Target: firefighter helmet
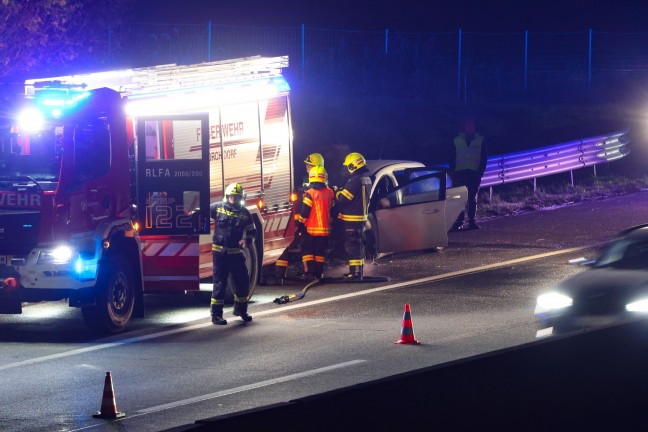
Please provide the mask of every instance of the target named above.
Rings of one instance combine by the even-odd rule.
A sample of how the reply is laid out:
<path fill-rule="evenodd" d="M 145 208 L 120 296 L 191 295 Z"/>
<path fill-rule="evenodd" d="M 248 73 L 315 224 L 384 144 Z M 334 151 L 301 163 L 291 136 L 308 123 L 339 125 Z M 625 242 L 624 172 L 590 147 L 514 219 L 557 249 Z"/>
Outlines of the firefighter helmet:
<path fill-rule="evenodd" d="M 347 167 L 348 171 L 352 173 L 358 169 L 366 165 L 365 158 L 361 154 L 356 152 L 351 152 L 353 153 L 348 154 L 345 159 L 343 164 Z"/>
<path fill-rule="evenodd" d="M 319 153 L 311 153 L 304 161 L 304 163 L 315 166 L 324 166 L 324 160 L 323 156 Z"/>
<path fill-rule="evenodd" d="M 309 183 L 318 182 L 322 183 L 326 183 L 327 181 L 327 174 L 325 168 L 322 166 L 315 166 L 309 170 Z"/>
<path fill-rule="evenodd" d="M 244 191 L 242 186 L 240 184 L 236 183 L 232 183 L 227 186 L 227 187 L 225 191 L 225 196 L 226 200 L 229 196 L 237 196 L 241 198 L 243 198 Z"/>

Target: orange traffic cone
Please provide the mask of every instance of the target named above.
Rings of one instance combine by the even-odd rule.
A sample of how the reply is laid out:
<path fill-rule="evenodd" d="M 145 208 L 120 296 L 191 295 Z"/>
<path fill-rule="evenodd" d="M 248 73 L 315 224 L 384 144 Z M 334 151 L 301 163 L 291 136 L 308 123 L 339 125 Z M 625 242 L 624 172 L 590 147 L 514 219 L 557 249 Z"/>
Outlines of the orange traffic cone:
<path fill-rule="evenodd" d="M 398 344 L 420 344 L 420 342 L 416 340 L 414 335 L 411 318 L 410 304 L 405 304 L 404 315 L 402 324 L 402 328 L 401 335 L 399 340 L 394 343 Z"/>
<path fill-rule="evenodd" d="M 117 411 L 111 374 L 108 370 L 106 374 L 101 407 L 101 411 L 93 415 L 94 418 L 113 419 L 124 417 L 125 413 Z"/>

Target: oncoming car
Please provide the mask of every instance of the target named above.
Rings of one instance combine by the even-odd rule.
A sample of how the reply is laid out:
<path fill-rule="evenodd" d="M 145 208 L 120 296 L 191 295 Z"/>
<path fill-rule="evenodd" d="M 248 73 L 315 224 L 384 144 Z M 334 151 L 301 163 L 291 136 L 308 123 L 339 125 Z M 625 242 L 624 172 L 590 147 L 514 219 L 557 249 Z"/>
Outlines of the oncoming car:
<path fill-rule="evenodd" d="M 368 257 L 384 253 L 431 249 L 448 246 L 448 231 L 460 213 L 464 210 L 467 198 L 467 190 L 465 186 L 454 187 L 446 169 L 426 166 L 421 163 L 413 161 L 391 160 L 367 160 L 367 165 L 373 182 L 370 196 L 368 229 L 366 233 Z"/>
<path fill-rule="evenodd" d="M 536 299 L 535 315 L 539 324 L 541 335 L 555 333 L 560 333 L 598 325 L 603 325 L 642 315 L 648 316 L 648 225 L 641 225 L 624 231 L 604 249 L 596 260 L 574 260 L 590 268 L 561 282 L 553 291 L 542 294 Z"/>

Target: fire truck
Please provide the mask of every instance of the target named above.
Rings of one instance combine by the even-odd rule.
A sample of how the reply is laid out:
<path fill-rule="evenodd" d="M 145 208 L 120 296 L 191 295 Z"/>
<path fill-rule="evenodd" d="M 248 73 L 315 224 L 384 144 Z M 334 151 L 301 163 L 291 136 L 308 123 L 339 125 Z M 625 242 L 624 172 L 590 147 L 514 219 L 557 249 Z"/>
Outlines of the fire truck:
<path fill-rule="evenodd" d="M 223 199 L 224 188 L 233 181 L 241 184 L 246 191 L 245 204 L 252 214 L 258 231 L 255 243 L 245 251 L 253 294 L 262 264 L 272 262 L 294 237 L 292 143 L 289 86 L 281 72 L 288 66 L 288 57 L 254 57 L 189 65 L 169 65 L 27 80 L 20 114 L 8 137 L 0 143 L 0 313 L 19 314 L 28 302 L 67 300 L 70 306 L 80 308 L 85 322 L 96 331 L 112 334 L 123 330 L 131 318 L 144 316 L 143 294 L 154 292 L 200 293 L 209 296 L 212 272 L 210 203 Z"/>

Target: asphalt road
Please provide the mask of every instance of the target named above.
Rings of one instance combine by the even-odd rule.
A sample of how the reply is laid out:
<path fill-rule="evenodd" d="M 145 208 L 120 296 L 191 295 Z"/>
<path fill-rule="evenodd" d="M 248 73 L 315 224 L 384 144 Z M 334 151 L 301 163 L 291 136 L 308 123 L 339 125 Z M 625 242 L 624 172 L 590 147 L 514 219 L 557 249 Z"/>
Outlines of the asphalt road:
<path fill-rule="evenodd" d="M 302 287 L 259 288 L 249 311 L 256 317 L 249 325 L 225 312 L 230 324 L 224 328 L 210 325 L 207 306 L 190 296 L 147 296 L 147 318 L 134 321 L 129 331 L 116 337 L 97 339 L 85 329 L 80 313 L 60 302 L 30 305 L 21 316 L 0 316 L 0 431 L 91 430 L 157 431 L 193 422 L 199 419 L 266 405 L 520 344 L 534 339 L 536 329 L 532 314 L 536 295 L 579 269 L 566 263 L 567 259 L 594 254 L 594 249 L 626 227 L 646 222 L 648 193 L 642 193 L 483 222 L 481 230 L 451 234 L 449 246 L 440 252 L 396 254 L 367 267 L 367 274 L 388 275 L 393 281 L 381 284 L 326 285 L 313 288 L 303 300 L 279 307 L 271 302 L 276 297 L 298 291 Z M 90 417 L 100 409 L 105 371 L 112 372 L 117 408 L 127 414 L 123 420 L 109 422 Z M 403 305 L 411 304 L 414 334 L 422 345 L 394 345 L 400 335 Z M 332 276 L 345 270 L 341 267 L 329 269 Z"/>

